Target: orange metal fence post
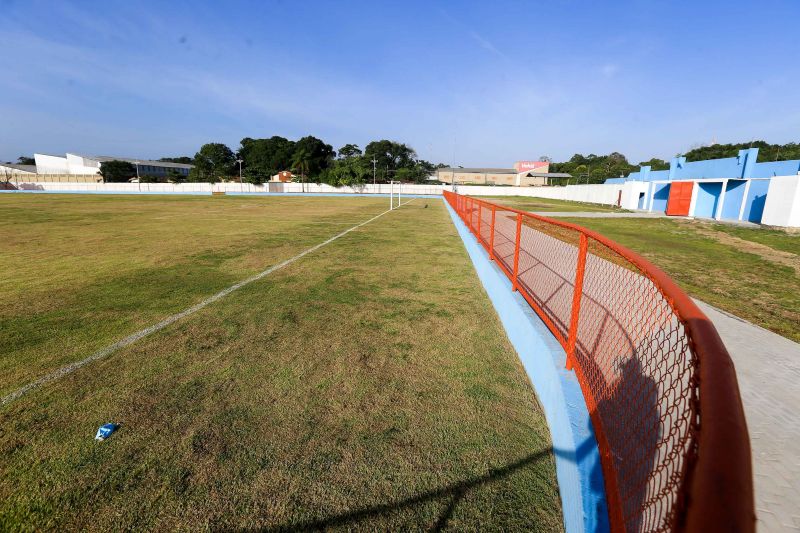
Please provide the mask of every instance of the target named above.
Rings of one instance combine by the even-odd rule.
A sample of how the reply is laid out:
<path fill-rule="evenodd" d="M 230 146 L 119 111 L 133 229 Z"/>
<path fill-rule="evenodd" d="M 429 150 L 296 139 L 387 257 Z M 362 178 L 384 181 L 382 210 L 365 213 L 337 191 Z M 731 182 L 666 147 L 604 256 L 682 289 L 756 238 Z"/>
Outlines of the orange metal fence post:
<path fill-rule="evenodd" d="M 570 324 L 567 342 L 566 369 L 571 371 L 574 367 L 574 359 L 577 336 L 578 323 L 582 296 L 587 252 L 588 248 L 588 238 L 584 233 L 580 233 L 580 239 L 575 278 Z"/>
<path fill-rule="evenodd" d="M 478 202 L 478 216 L 477 231 L 477 235 L 479 243 L 480 243 L 481 239 L 481 235 L 482 215 L 482 203 Z"/>
<path fill-rule="evenodd" d="M 475 229 L 474 220 L 475 200 L 472 198 L 470 198 L 469 203 L 469 226 L 474 236 L 476 233 Z"/>
<path fill-rule="evenodd" d="M 494 238 L 495 224 L 496 210 L 494 205 L 491 205 L 491 212 L 492 210 L 491 216 L 490 235 L 489 250 L 489 254 L 490 260 L 495 260 L 494 253 Z"/>
<path fill-rule="evenodd" d="M 518 288 L 518 268 L 521 236 L 522 214 L 517 212 L 517 219 L 515 241 L 515 249 L 514 254 L 513 269 L 512 290 L 517 292 Z"/>

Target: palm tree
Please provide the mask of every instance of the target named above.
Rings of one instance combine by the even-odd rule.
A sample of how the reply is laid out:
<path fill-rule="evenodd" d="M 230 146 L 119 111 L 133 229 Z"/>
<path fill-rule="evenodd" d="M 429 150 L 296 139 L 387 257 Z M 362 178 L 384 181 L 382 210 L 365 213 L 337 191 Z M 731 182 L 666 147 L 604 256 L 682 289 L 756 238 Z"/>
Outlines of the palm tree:
<path fill-rule="evenodd" d="M 305 193 L 305 175 L 308 171 L 310 164 L 310 154 L 303 148 L 294 153 L 293 169 L 301 174 L 302 189 Z"/>

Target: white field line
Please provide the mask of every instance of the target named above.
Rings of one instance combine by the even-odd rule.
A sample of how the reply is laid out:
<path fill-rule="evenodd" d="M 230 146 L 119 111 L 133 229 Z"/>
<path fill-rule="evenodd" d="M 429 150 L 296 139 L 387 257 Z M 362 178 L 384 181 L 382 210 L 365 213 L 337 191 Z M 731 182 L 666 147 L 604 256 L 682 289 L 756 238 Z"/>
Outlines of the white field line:
<path fill-rule="evenodd" d="M 289 265 L 307 255 L 390 212 L 387 210 L 336 235 L 288 259 L 231 286 L 180 312 L 172 315 L 155 324 L 134 333 L 106 347 L 79 361 L 66 365 L 23 386 L 0 399 L 0 406 L 5 406 L 32 390 L 54 381 L 88 364 L 105 357 L 124 347 L 128 346 L 145 337 L 164 328 L 173 323 L 195 313 L 212 303 L 247 285 Z"/>

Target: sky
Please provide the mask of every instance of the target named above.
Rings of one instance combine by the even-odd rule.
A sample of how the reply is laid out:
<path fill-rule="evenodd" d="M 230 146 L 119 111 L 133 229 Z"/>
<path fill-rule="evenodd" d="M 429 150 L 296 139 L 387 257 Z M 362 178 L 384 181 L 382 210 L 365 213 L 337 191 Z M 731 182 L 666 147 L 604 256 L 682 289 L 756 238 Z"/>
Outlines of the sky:
<path fill-rule="evenodd" d="M 236 150 L 242 138 L 317 136 L 335 147 L 385 138 L 410 144 L 424 160 L 464 166 L 510 166 L 514 161 L 548 156 L 559 162 L 575 154 L 622 152 L 634 163 L 654 157 L 668 158 L 701 144 L 763 140 L 775 143 L 800 142 L 800 0 L 548 1 L 306 1 L 237 2 L 231 1 L 93 2 L 0 0 L 0 161 L 16 160 L 19 155 L 76 153 L 151 158 L 194 154 L 204 142 L 222 142 Z"/>

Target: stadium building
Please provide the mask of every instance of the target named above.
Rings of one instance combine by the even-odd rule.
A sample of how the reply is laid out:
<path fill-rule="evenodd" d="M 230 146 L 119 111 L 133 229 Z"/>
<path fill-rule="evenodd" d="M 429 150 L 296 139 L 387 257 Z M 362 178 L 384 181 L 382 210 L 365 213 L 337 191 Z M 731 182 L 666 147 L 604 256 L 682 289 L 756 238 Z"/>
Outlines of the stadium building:
<path fill-rule="evenodd" d="M 800 220 L 800 160 L 765 162 L 757 162 L 758 148 L 740 150 L 736 157 L 688 162 L 685 157 L 676 157 L 671 160 L 669 170 L 653 171 L 650 166 L 644 166 L 624 178 L 606 179 L 605 184 L 626 184 L 634 195 L 633 202 L 638 209 L 664 212 L 669 215 L 699 217 L 719 220 L 744 221 L 779 226 L 796 226 Z"/>

